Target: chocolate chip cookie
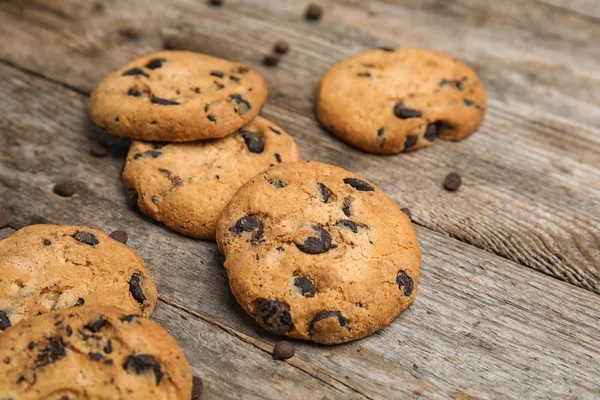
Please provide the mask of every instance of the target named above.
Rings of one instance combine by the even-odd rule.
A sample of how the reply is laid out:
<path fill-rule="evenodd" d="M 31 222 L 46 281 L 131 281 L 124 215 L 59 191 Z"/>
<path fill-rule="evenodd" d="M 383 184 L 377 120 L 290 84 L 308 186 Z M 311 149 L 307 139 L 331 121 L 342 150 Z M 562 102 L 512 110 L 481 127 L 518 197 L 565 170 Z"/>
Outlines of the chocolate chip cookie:
<path fill-rule="evenodd" d="M 135 189 L 138 194 L 138 203 L 141 211 L 176 231 L 195 238 L 214 239 L 217 221 L 223 209 L 238 189 L 251 178 L 263 170 L 283 162 L 298 161 L 300 157 L 298 148 L 292 137 L 275 124 L 261 117 L 257 118 L 233 135 L 221 139 L 175 144 L 154 144 L 134 141 L 131 146 L 123 174 L 123 180 L 127 187 Z"/>
<path fill-rule="evenodd" d="M 261 75 L 244 65 L 201 54 L 181 51 L 163 51 L 145 56 L 130 63 L 105 78 L 92 93 L 89 105 L 90 116 L 93 122 L 113 134 L 141 140 L 179 142 L 224 137 L 233 133 L 256 117 L 267 98 L 266 85 Z"/>
<path fill-rule="evenodd" d="M 93 399 L 162 399 L 187 400 L 191 398 L 192 378 L 185 356 L 175 341 L 166 331 L 153 321 L 112 307 L 86 306 L 55 311 L 23 321 L 0 334 L 0 360 L 2 372 L 0 376 L 0 399 L 54 399 L 58 400 Z"/>
<path fill-rule="evenodd" d="M 226 259 L 224 264 L 233 294 L 245 310 L 264 328 L 273 333 L 328 344 L 340 343 L 364 337 L 386 326 L 415 299 L 421 261 L 420 247 L 409 219 L 389 197 L 363 178 L 338 167 L 310 161 L 282 165 L 263 172 L 244 185 L 236 194 L 224 211 L 217 228 L 217 242 Z"/>
<path fill-rule="evenodd" d="M 323 126 L 341 139 L 363 150 L 376 153 L 394 153 L 413 150 L 431 145 L 437 136 L 449 140 L 459 140 L 473 133 L 482 122 L 487 105 L 486 93 L 480 80 L 469 66 L 445 54 L 417 48 L 401 48 L 397 49 L 376 49 L 363 52 L 339 63 L 329 70 L 322 79 L 318 92 L 316 109 L 318 118 Z"/>
<path fill-rule="evenodd" d="M 32 225 L 21 229 L 0 242 L 0 332 L 23 319 L 54 310 L 85 305 L 118 306 L 127 312 L 150 316 L 157 302 L 157 291 L 149 272 L 143 261 L 132 249 L 97 230 L 82 226 Z"/>

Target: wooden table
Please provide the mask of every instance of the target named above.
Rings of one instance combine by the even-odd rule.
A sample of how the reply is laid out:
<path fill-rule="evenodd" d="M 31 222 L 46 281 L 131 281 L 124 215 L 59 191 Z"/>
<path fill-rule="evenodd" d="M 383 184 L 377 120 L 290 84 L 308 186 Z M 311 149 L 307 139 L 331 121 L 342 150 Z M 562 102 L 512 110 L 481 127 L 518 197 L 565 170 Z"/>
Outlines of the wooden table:
<path fill-rule="evenodd" d="M 181 343 L 193 370 L 205 383 L 205 398 L 335 398 L 577 399 L 600 398 L 600 45 L 600 8 L 598 0 L 357 0 L 321 1 L 326 13 L 320 23 L 303 20 L 304 1 L 227 0 L 224 7 L 210 7 L 202 0 L 147 1 L 5 0 L 0 2 L 0 206 L 11 210 L 13 222 L 1 232 L 4 237 L 25 224 L 43 221 L 61 224 L 85 224 L 109 232 L 118 228 L 129 232 L 131 245 L 146 260 L 158 287 L 161 299 L 154 317 Z M 86 106 L 89 93 L 103 76 L 144 53 L 159 50 L 166 37 L 177 37 L 180 47 L 251 64 L 264 74 L 271 94 L 263 113 L 296 137 L 304 157 L 342 166 L 367 177 L 393 197 L 401 207 L 410 208 L 424 254 L 418 301 L 387 328 L 363 340 L 330 348 L 296 341 L 297 357 L 284 362 L 271 360 L 270 351 L 277 338 L 264 333 L 242 310 L 231 295 L 216 245 L 179 236 L 127 207 L 120 175 L 128 143 L 99 131 L 88 122 Z M 486 120 L 477 133 L 460 143 L 439 141 L 427 149 L 394 156 L 369 155 L 349 147 L 318 127 L 313 111 L 315 91 L 321 76 L 336 62 L 365 49 L 383 45 L 428 47 L 449 53 L 473 65 L 488 89 L 489 105 Z M 279 38 L 290 42 L 293 49 L 276 68 L 263 67 L 260 62 Z M 62 199 L 51 191 L 54 184 L 67 178 L 76 181 L 77 196 Z M 443 191 L 442 180 L 451 170 L 461 173 L 464 184 L 457 193 Z M 109 158 L 93 158 L 88 152 L 93 140 L 107 141 L 112 147 Z M 134 27 L 140 32 L 137 39 L 125 38 L 118 30 Z"/>

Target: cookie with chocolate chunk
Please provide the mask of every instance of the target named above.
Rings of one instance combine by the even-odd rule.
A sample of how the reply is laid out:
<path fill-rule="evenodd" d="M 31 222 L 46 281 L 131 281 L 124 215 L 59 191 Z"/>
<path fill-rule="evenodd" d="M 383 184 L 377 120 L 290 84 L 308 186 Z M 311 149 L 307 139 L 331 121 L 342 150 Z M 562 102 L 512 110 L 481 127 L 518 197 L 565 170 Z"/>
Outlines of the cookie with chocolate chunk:
<path fill-rule="evenodd" d="M 175 341 L 166 331 L 153 321 L 136 315 L 128 315 L 126 311 L 117 308 L 96 306 L 85 306 L 55 311 L 23 321 L 0 334 L 0 359 L 2 363 L 2 373 L 0 377 L 0 399 L 160 399 L 187 400 L 191 399 L 192 377 L 185 356 Z"/>
<path fill-rule="evenodd" d="M 217 221 L 222 211 L 236 191 L 246 182 L 260 172 L 272 166 L 285 162 L 298 161 L 300 157 L 298 148 L 292 137 L 275 124 L 261 117 L 257 118 L 233 135 L 220 139 L 174 144 L 156 144 L 134 141 L 130 148 L 123 174 L 123 179 L 126 186 L 136 190 L 138 194 L 138 204 L 141 211 L 176 231 L 195 238 L 214 239 Z"/>
<path fill-rule="evenodd" d="M 164 51 L 147 55 L 128 64 L 105 78 L 92 93 L 89 105 L 90 116 L 93 122 L 113 134 L 140 140 L 180 142 L 223 137 L 232 134 L 257 116 L 267 97 L 266 85 L 260 74 L 244 65 L 198 53 L 179 51 Z"/>
<path fill-rule="evenodd" d="M 273 333 L 328 344 L 342 343 L 363 337 L 383 328 L 415 300 L 421 261 L 420 247 L 409 219 L 391 198 L 363 178 L 338 167 L 309 161 L 281 165 L 259 174 L 240 189 L 225 209 L 217 227 L 217 244 L 223 253 L 231 290 L 240 304 L 263 328 Z"/>
<path fill-rule="evenodd" d="M 473 133 L 482 122 L 487 106 L 487 97 L 482 83 L 469 66 L 445 54 L 423 49 L 413 48 L 386 49 L 368 50 L 349 58 L 332 67 L 321 80 L 317 98 L 317 116 L 323 126 L 344 141 L 366 151 L 377 153 L 394 153 L 413 150 L 431 145 L 436 137 L 456 141 Z"/>
<path fill-rule="evenodd" d="M 59 309 L 89 305 L 116 306 L 130 313 L 150 316 L 157 302 L 157 293 L 154 283 L 144 262 L 132 249 L 97 230 L 82 226 L 31 225 L 21 229 L 0 242 L 0 331 L 6 329 L 24 319 Z"/>

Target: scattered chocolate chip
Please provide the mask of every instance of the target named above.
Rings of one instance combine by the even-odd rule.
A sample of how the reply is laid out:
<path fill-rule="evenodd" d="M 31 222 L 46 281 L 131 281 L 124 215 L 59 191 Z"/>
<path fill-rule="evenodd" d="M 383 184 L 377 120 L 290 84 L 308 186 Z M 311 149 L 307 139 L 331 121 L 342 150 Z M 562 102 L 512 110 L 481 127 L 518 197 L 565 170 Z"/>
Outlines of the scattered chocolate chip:
<path fill-rule="evenodd" d="M 123 368 L 127 373 L 132 374 L 140 375 L 149 371 L 153 372 L 155 376 L 156 385 L 160 384 L 162 377 L 162 371 L 160 363 L 155 359 L 151 356 L 146 354 L 129 355 L 126 360 L 123 364 Z"/>
<path fill-rule="evenodd" d="M 165 38 L 163 42 L 163 48 L 169 50 L 175 50 L 180 48 L 181 47 L 181 43 L 179 39 L 177 37 L 173 36 L 168 36 L 170 37 Z"/>
<path fill-rule="evenodd" d="M 351 197 L 345 197 L 344 200 L 342 208 L 342 210 L 347 217 L 351 217 L 351 208 L 350 210 Z"/>
<path fill-rule="evenodd" d="M 133 68 L 126 71 L 121 75 L 124 76 L 134 76 L 141 75 L 147 77 L 149 77 L 142 69 L 138 68 Z"/>
<path fill-rule="evenodd" d="M 217 77 L 222 78 L 225 76 L 224 72 L 218 70 L 214 70 L 210 72 L 210 75 L 213 76 Z"/>
<path fill-rule="evenodd" d="M 153 69 L 151 70 L 157 69 L 162 67 L 163 63 L 164 63 L 168 60 L 164 58 L 157 58 L 151 60 L 146 64 L 146 68 Z"/>
<path fill-rule="evenodd" d="M 131 277 L 129 283 L 129 290 L 133 297 L 138 303 L 142 304 L 146 299 L 141 286 L 140 281 L 143 276 L 138 273 L 134 273 Z"/>
<path fill-rule="evenodd" d="M 235 101 L 236 105 L 235 106 L 235 110 L 239 115 L 243 115 L 253 108 L 252 107 L 250 103 L 244 99 L 243 98 L 240 94 L 235 94 L 230 96 L 230 99 Z"/>
<path fill-rule="evenodd" d="M 302 244 L 296 244 L 299 250 L 307 254 L 320 254 L 326 252 L 335 247 L 336 246 L 332 246 L 332 242 L 331 235 L 322 227 L 318 225 L 312 225 L 313 230 L 318 233 L 319 237 L 310 237 L 306 238 Z"/>
<path fill-rule="evenodd" d="M 110 233 L 109 237 L 124 244 L 127 243 L 128 238 L 128 234 L 124 231 L 120 230 L 118 230 L 111 233 Z"/>
<path fill-rule="evenodd" d="M 83 231 L 76 231 L 72 236 L 73 238 L 79 242 L 92 246 L 99 244 L 99 242 L 95 235 L 91 233 Z"/>
<path fill-rule="evenodd" d="M 323 8 L 319 5 L 315 3 L 310 3 L 306 9 L 305 12 L 305 17 L 307 20 L 311 20 L 315 21 L 321 19 L 323 14 Z"/>
<path fill-rule="evenodd" d="M 97 320 L 89 323 L 84 326 L 84 328 L 92 332 L 96 333 L 106 326 L 106 319 L 104 316 L 100 316 Z"/>
<path fill-rule="evenodd" d="M 140 315 L 134 314 L 129 314 L 131 315 L 127 315 L 121 318 L 120 321 L 123 322 L 131 323 L 134 319 L 140 317 Z"/>
<path fill-rule="evenodd" d="M 224 0 L 209 0 L 208 3 L 209 5 L 218 7 L 223 5 L 224 4 Z"/>
<path fill-rule="evenodd" d="M 273 132 L 278 135 L 281 135 L 281 131 L 278 130 L 274 128 L 269 126 L 269 129 Z"/>
<path fill-rule="evenodd" d="M 344 227 L 350 230 L 354 233 L 357 233 L 358 229 L 358 225 L 356 222 L 349 220 L 341 220 L 336 222 L 336 226 L 340 227 Z"/>
<path fill-rule="evenodd" d="M 317 185 L 320 196 L 320 201 L 324 203 L 327 203 L 332 194 L 331 190 L 324 184 L 320 182 L 317 182 Z"/>
<path fill-rule="evenodd" d="M 269 179 L 268 182 L 272 185 L 277 188 L 282 188 L 286 186 L 287 184 L 281 180 Z"/>
<path fill-rule="evenodd" d="M 244 232 L 253 232 L 251 241 L 255 242 L 259 241 L 262 237 L 263 233 L 263 225 L 261 221 L 257 217 L 253 216 L 247 216 L 239 219 L 235 224 L 230 230 L 236 235 L 240 235 Z"/>
<path fill-rule="evenodd" d="M 403 103 L 403 102 L 400 101 L 395 104 L 393 112 L 394 112 L 395 116 L 402 119 L 415 118 L 421 117 L 421 112 L 417 110 L 405 107 Z"/>
<path fill-rule="evenodd" d="M 4 330 L 10 327 L 12 325 L 11 324 L 10 320 L 6 311 L 2 310 L 0 310 L 0 331 Z"/>
<path fill-rule="evenodd" d="M 5 227 L 10 223 L 12 219 L 11 215 L 9 211 L 5 209 L 0 209 L 0 228 L 4 228 Z"/>
<path fill-rule="evenodd" d="M 139 31 L 137 28 L 133 27 L 126 27 L 119 29 L 118 32 L 121 36 L 127 39 L 137 39 L 139 36 Z"/>
<path fill-rule="evenodd" d="M 128 92 L 127 90 L 127 95 L 129 96 L 136 97 L 140 97 L 142 94 L 137 89 L 133 88 L 129 88 Z"/>
<path fill-rule="evenodd" d="M 95 157 L 101 158 L 107 156 L 109 152 L 108 147 L 102 144 L 97 142 L 93 142 L 90 147 L 90 154 Z"/>
<path fill-rule="evenodd" d="M 414 289 L 414 284 L 413 280 L 407 273 L 403 271 L 399 271 L 396 278 L 396 282 L 399 288 L 403 293 L 406 296 L 411 296 L 412 293 Z"/>
<path fill-rule="evenodd" d="M 90 352 L 89 354 L 89 358 L 94 361 L 100 361 L 102 358 L 102 354 L 100 353 L 94 352 Z"/>
<path fill-rule="evenodd" d="M 349 185 L 355 189 L 361 191 L 373 191 L 374 189 L 371 185 L 364 181 L 356 178 L 344 178 L 344 183 Z"/>
<path fill-rule="evenodd" d="M 192 384 L 193 382 L 191 400 L 199 400 L 202 394 L 203 390 L 203 382 L 200 377 L 194 376 L 193 375 Z"/>
<path fill-rule="evenodd" d="M 66 356 L 66 350 L 65 345 L 61 337 L 51 337 L 49 341 L 48 345 L 40 351 L 36 360 L 35 368 L 40 368 L 52 364 L 62 358 Z"/>
<path fill-rule="evenodd" d="M 78 300 L 76 302 L 73 306 L 76 307 L 83 306 L 85 303 L 85 299 L 83 298 L 78 298 Z"/>
<path fill-rule="evenodd" d="M 288 42 L 281 40 L 279 41 L 277 41 L 274 46 L 274 52 L 280 54 L 287 54 L 290 50 L 290 46 Z"/>
<path fill-rule="evenodd" d="M 418 140 L 418 136 L 416 135 L 407 135 L 405 141 L 405 149 L 409 149 L 415 145 L 417 145 L 416 144 Z"/>
<path fill-rule="evenodd" d="M 280 163 L 282 162 L 282 159 L 280 154 L 279 153 L 275 153 L 274 155 L 276 159 L 277 162 Z"/>
<path fill-rule="evenodd" d="M 153 95 L 151 98 L 151 103 L 156 104 L 168 106 L 173 105 L 179 105 L 180 103 L 174 100 L 165 99 L 163 98 L 157 97 Z"/>
<path fill-rule="evenodd" d="M 266 66 L 276 66 L 279 64 L 280 60 L 281 59 L 279 55 L 275 54 L 268 54 L 264 56 L 263 60 L 263 64 Z"/>
<path fill-rule="evenodd" d="M 108 339 L 103 348 L 104 353 L 108 354 L 112 353 L 112 343 L 111 339 Z"/>
<path fill-rule="evenodd" d="M 316 332 L 317 334 L 316 325 L 318 322 L 328 318 L 337 318 L 338 324 L 342 327 L 347 327 L 349 330 L 349 321 L 338 311 L 325 311 L 318 314 L 311 322 L 309 328 L 309 333 L 313 336 Z"/>
<path fill-rule="evenodd" d="M 444 181 L 444 188 L 447 190 L 452 192 L 458 190 L 458 189 L 461 185 L 462 181 L 462 179 L 460 175 L 456 173 L 451 173 L 446 176 L 446 177 Z"/>
<path fill-rule="evenodd" d="M 368 72 L 360 72 L 356 74 L 358 75 L 356 76 L 361 77 L 371 77 L 371 74 Z"/>
<path fill-rule="evenodd" d="M 409 218 L 410 220 L 411 216 L 411 212 L 409 208 L 401 208 L 401 211 L 406 214 Z"/>
<path fill-rule="evenodd" d="M 135 211 L 139 211 L 138 196 L 137 191 L 134 189 L 126 189 L 125 194 L 126 202 L 130 209 L 134 210 Z"/>
<path fill-rule="evenodd" d="M 432 142 L 436 139 L 438 130 L 438 127 L 436 123 L 432 123 L 434 124 L 429 124 L 426 129 L 424 136 L 428 141 Z"/>
<path fill-rule="evenodd" d="M 272 354 L 273 360 L 283 360 L 291 358 L 295 355 L 295 349 L 294 345 L 290 342 L 286 341 L 279 341 L 274 347 Z"/>
<path fill-rule="evenodd" d="M 301 276 L 297 276 L 294 280 L 294 286 L 298 288 L 304 297 L 314 297 L 317 291 L 315 286 L 311 279 L 307 277 Z"/>
<path fill-rule="evenodd" d="M 395 50 L 394 48 L 385 46 L 381 46 L 379 47 L 378 48 L 378 49 L 383 51 L 390 52 L 394 52 Z"/>
<path fill-rule="evenodd" d="M 45 247 L 46 246 L 49 246 L 53 243 L 48 239 L 44 239 L 43 243 Z"/>
<path fill-rule="evenodd" d="M 71 182 L 67 181 L 56 184 L 53 188 L 53 192 L 62 197 L 71 197 L 75 194 L 76 190 L 75 185 Z"/>
<path fill-rule="evenodd" d="M 274 300 L 266 300 L 261 303 L 257 309 L 257 320 L 261 326 L 272 333 L 279 334 L 283 334 L 288 332 L 294 327 L 289 307 L 284 303 Z"/>
<path fill-rule="evenodd" d="M 263 153 L 265 145 L 263 136 L 260 131 L 256 132 L 251 131 L 243 129 L 239 131 L 240 136 L 242 136 L 250 152 L 255 153 Z"/>

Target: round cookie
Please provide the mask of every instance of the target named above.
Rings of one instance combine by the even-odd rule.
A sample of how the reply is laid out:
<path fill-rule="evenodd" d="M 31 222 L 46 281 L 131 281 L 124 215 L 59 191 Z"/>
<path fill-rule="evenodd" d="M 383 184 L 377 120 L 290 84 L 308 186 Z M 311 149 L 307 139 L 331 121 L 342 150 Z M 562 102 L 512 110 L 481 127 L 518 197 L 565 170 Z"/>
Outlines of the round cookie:
<path fill-rule="evenodd" d="M 147 55 L 130 63 L 105 78 L 91 94 L 89 109 L 92 122 L 113 134 L 141 140 L 179 142 L 224 137 L 231 134 L 256 117 L 266 100 L 267 88 L 261 75 L 244 65 L 197 53 L 178 51 L 164 51 Z"/>
<path fill-rule="evenodd" d="M 86 306 L 56 311 L 24 321 L 10 328 L 0 336 L 0 358 L 3 372 L 0 376 L 0 398 L 25 400 L 32 399 L 64 400 L 87 399 L 162 399 L 187 400 L 191 399 L 192 377 L 185 356 L 175 341 L 166 331 L 153 321 L 127 313 L 117 308 Z"/>
<path fill-rule="evenodd" d="M 230 199 L 243 184 L 260 172 L 274 165 L 284 162 L 296 161 L 300 159 L 299 151 L 294 139 L 276 125 L 261 117 L 258 117 L 235 134 L 222 139 L 175 144 L 155 144 L 140 142 L 132 142 L 123 173 L 123 179 L 126 186 L 135 189 L 138 194 L 138 203 L 141 211 L 178 232 L 195 238 L 214 239 L 217 220 Z"/>
<path fill-rule="evenodd" d="M 32 225 L 23 228 L 0 242 L 0 332 L 24 319 L 54 310 L 85 305 L 118 306 L 127 312 L 150 316 L 157 302 L 157 292 L 150 274 L 142 259 L 130 248 L 97 230 L 82 226 Z"/>
<path fill-rule="evenodd" d="M 338 167 L 310 161 L 282 165 L 259 174 L 238 191 L 224 211 L 217 228 L 217 244 L 223 253 L 231 290 L 239 303 L 264 328 L 273 333 L 326 344 L 336 344 L 364 337 L 386 326 L 415 299 L 421 261 L 420 247 L 409 219 L 389 197 L 363 178 Z"/>
<path fill-rule="evenodd" d="M 483 85 L 473 70 L 465 64 L 447 55 L 428 50 L 413 48 L 378 49 L 362 52 L 335 65 L 322 78 L 317 97 L 316 109 L 318 118 L 323 126 L 344 141 L 366 151 L 377 153 L 396 153 L 429 146 L 437 136 L 449 140 L 459 140 L 474 132 L 482 122 L 487 104 L 487 99 Z"/>

